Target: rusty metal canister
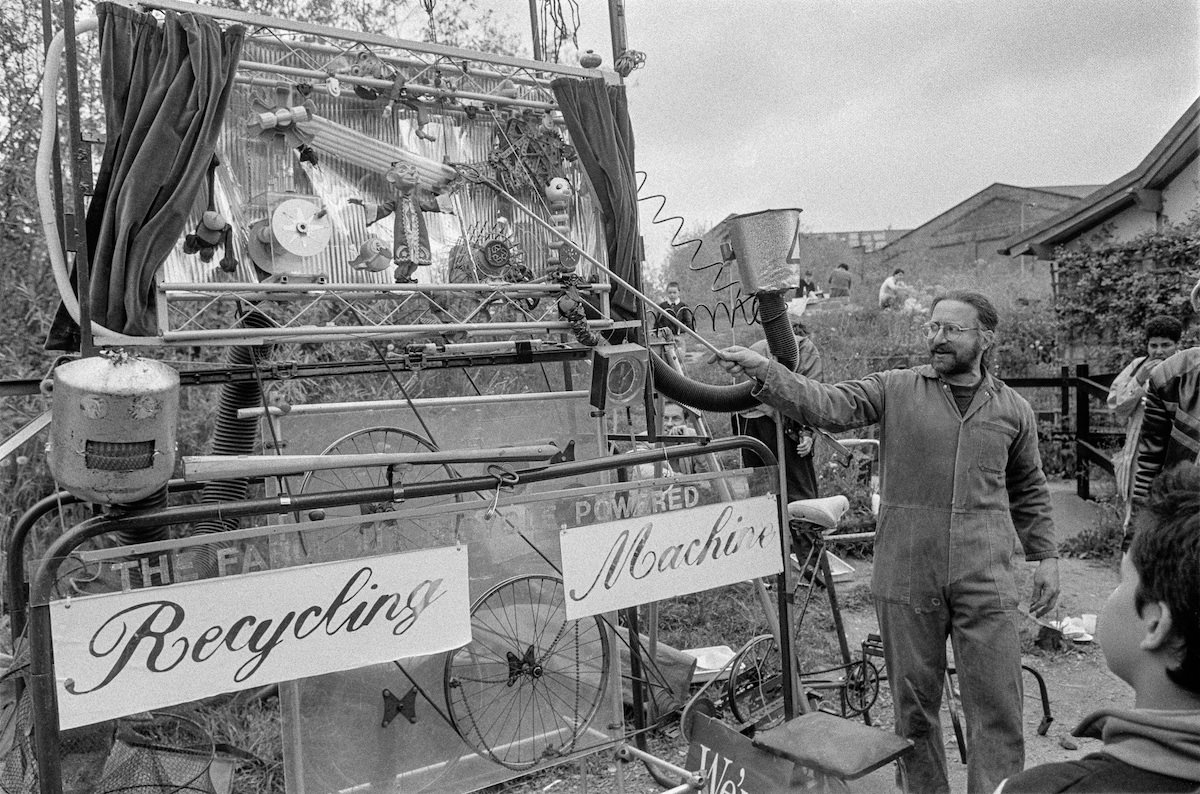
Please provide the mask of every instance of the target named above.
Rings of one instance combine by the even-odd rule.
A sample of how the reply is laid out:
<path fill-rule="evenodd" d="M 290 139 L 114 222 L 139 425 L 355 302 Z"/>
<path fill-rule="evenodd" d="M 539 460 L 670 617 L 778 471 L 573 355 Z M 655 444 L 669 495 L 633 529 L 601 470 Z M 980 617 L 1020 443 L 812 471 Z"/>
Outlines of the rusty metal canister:
<path fill-rule="evenodd" d="M 105 504 L 126 504 L 150 496 L 165 485 L 174 471 L 180 381 L 178 373 L 166 364 L 122 352 L 106 352 L 101 355 L 74 360 L 54 368 L 52 388 L 52 418 L 47 453 L 49 466 L 59 486 L 82 499 Z"/>

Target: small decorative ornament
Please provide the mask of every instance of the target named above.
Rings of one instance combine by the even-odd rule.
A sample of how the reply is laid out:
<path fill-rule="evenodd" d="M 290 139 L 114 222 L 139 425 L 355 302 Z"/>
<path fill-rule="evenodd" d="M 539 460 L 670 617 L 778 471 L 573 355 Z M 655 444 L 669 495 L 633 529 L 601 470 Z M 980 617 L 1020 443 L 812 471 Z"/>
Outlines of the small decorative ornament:
<path fill-rule="evenodd" d="M 451 282 L 467 283 L 481 281 L 505 281 L 516 283 L 531 280 L 532 274 L 525 263 L 525 253 L 514 237 L 510 221 L 505 216 L 498 216 L 495 220 L 481 223 L 470 229 L 466 236 L 454 245 L 449 256 Z"/>
<path fill-rule="evenodd" d="M 214 210 L 208 210 L 203 213 L 195 231 L 185 237 L 183 252 L 187 254 L 199 254 L 201 261 L 208 262 L 213 259 L 216 246 L 225 242 L 231 228 L 222 215 Z"/>
<path fill-rule="evenodd" d="M 562 177 L 553 177 L 547 183 L 544 190 L 552 226 L 564 236 L 568 236 L 570 228 L 570 202 L 574 192 L 570 182 Z M 549 251 L 547 263 L 554 271 L 574 271 L 579 259 L 578 252 L 555 235 L 548 243 Z"/>
<path fill-rule="evenodd" d="M 395 277 L 396 283 L 415 283 L 414 273 L 418 266 L 429 266 L 432 262 L 428 231 L 423 213 L 442 211 L 434 194 L 420 185 L 419 174 L 414 166 L 394 163 L 384 176 L 394 192 L 393 198 L 379 204 L 367 200 L 352 198 L 350 202 L 362 206 L 366 213 L 368 226 L 389 215 L 393 215 L 393 243 L 392 260 L 396 266 Z"/>
<path fill-rule="evenodd" d="M 510 249 L 506 241 L 499 239 L 492 239 L 485 243 L 482 250 L 484 261 L 490 271 L 500 271 L 509 266 L 512 260 Z"/>
<path fill-rule="evenodd" d="M 551 209 L 564 208 L 574 193 L 568 180 L 562 177 L 553 177 L 547 184 L 544 192 Z"/>
<path fill-rule="evenodd" d="M 497 87 L 496 94 L 501 97 L 508 99 L 516 99 L 519 95 L 519 91 L 515 83 L 510 78 L 504 78 Z"/>
<path fill-rule="evenodd" d="M 389 253 L 387 244 L 376 236 L 370 236 L 361 244 L 358 256 L 348 264 L 356 270 L 365 270 L 373 272 L 379 272 L 384 270 L 392 264 L 392 259 Z"/>
<path fill-rule="evenodd" d="M 564 163 L 572 162 L 578 157 L 575 149 L 567 143 L 550 114 L 527 111 L 510 115 L 496 131 L 493 140 L 493 148 L 486 161 L 494 179 L 506 190 L 516 195 L 526 191 L 543 192 L 550 179 L 563 174 Z"/>
<path fill-rule="evenodd" d="M 259 269 L 268 274 L 301 273 L 303 259 L 317 256 L 329 246 L 333 230 L 327 211 L 315 199 L 296 197 L 283 200 L 274 207 L 269 218 L 252 222 L 247 238 L 247 246 L 252 260 Z"/>
<path fill-rule="evenodd" d="M 107 402 L 103 397 L 96 395 L 85 395 L 79 400 L 80 412 L 86 417 L 90 419 L 97 420 L 105 418 L 108 412 L 108 407 Z"/>
<path fill-rule="evenodd" d="M 157 398 L 151 395 L 139 395 L 133 399 L 130 408 L 130 418 L 138 421 L 142 421 L 150 419 L 156 416 L 160 412 L 161 404 Z"/>

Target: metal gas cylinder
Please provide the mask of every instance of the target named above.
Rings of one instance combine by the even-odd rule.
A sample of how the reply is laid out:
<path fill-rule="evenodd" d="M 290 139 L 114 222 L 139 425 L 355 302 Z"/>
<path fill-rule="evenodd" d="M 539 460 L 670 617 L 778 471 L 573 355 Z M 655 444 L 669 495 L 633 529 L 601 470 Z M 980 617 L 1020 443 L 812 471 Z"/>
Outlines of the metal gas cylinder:
<path fill-rule="evenodd" d="M 59 486 L 81 499 L 106 504 L 126 504 L 147 497 L 165 485 L 173 473 L 176 456 L 176 428 L 178 413 L 180 380 L 177 371 L 162 363 L 124 352 L 105 352 L 98 356 L 75 360 L 54 368 L 52 388 L 52 419 L 47 450 L 48 464 Z"/>

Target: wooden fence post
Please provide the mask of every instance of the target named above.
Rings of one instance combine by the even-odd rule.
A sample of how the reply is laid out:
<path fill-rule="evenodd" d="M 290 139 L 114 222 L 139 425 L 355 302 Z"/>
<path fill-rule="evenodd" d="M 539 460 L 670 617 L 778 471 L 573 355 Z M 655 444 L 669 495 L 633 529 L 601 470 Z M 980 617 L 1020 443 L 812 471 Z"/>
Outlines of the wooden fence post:
<path fill-rule="evenodd" d="M 1083 443 L 1090 441 L 1090 413 L 1089 392 L 1082 380 L 1088 379 L 1089 369 L 1087 364 L 1078 364 L 1075 369 L 1076 407 L 1075 427 L 1076 449 L 1076 467 L 1077 495 L 1084 500 L 1090 499 L 1090 460 Z"/>
<path fill-rule="evenodd" d="M 1058 431 L 1066 431 L 1069 426 L 1069 419 L 1071 412 L 1071 407 L 1070 392 L 1072 383 L 1070 376 L 1070 369 L 1069 365 L 1063 365 L 1060 369 L 1061 384 L 1060 385 L 1060 419 Z"/>

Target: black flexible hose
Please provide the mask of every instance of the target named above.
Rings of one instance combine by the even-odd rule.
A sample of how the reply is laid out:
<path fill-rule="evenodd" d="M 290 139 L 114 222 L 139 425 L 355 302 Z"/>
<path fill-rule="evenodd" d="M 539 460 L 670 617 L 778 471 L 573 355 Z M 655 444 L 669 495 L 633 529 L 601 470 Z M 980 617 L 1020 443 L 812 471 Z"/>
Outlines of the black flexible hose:
<path fill-rule="evenodd" d="M 795 371 L 798 363 L 799 351 L 795 336 L 787 316 L 787 305 L 781 293 L 763 293 L 758 296 L 760 318 L 771 355 L 790 371 Z"/>
<path fill-rule="evenodd" d="M 129 545 L 164 540 L 169 537 L 169 527 L 162 526 L 133 530 L 120 530 L 113 535 L 121 545 Z M 110 512 L 136 512 L 159 509 L 167 505 L 167 487 L 165 483 L 161 488 L 152 494 L 135 502 L 116 505 L 110 508 Z"/>
<path fill-rule="evenodd" d="M 227 383 L 222 386 L 210 452 L 215 455 L 250 455 L 254 453 L 257 437 L 257 418 L 240 419 L 237 414 L 240 409 L 262 406 L 263 396 L 259 383 L 256 379 L 243 382 Z M 200 500 L 202 504 L 219 503 L 246 500 L 249 490 L 249 478 L 242 478 L 210 481 L 204 485 Z M 247 366 L 266 356 L 270 349 L 269 345 L 254 346 L 241 345 L 230 348 L 227 357 L 230 366 Z M 239 528 L 238 518 L 216 518 L 196 522 L 192 528 L 191 535 L 215 534 Z M 215 548 L 202 547 L 193 563 L 199 572 L 215 573 Z M 268 317 L 257 311 L 251 311 L 242 317 L 242 327 L 259 329 L 275 327 L 275 323 Z"/>
<path fill-rule="evenodd" d="M 137 529 L 120 530 L 112 534 L 121 545 L 131 545 L 169 539 L 170 528 L 166 526 L 151 526 Z M 134 502 L 113 506 L 109 512 L 136 512 L 153 511 L 166 507 L 168 503 L 168 489 L 165 483 L 160 489 L 148 496 Z M 142 577 L 142 569 L 135 567 L 129 572 L 136 587 L 144 584 Z"/>
<path fill-rule="evenodd" d="M 760 401 L 750 395 L 755 384 L 749 382 L 726 385 L 708 384 L 691 379 L 676 370 L 660 357 L 652 353 L 652 363 L 656 387 L 667 397 L 700 410 L 727 413 L 750 409 L 758 405 Z M 758 294 L 759 313 L 771 354 L 790 370 L 795 370 L 800 354 L 787 316 L 786 302 L 780 292 Z"/>
<path fill-rule="evenodd" d="M 656 388 L 664 395 L 683 404 L 700 410 L 727 413 L 749 409 L 759 404 L 758 400 L 750 395 L 754 385 L 750 382 L 722 385 L 707 384 L 691 379 L 676 370 L 657 354 L 651 353 L 651 358 Z"/>

